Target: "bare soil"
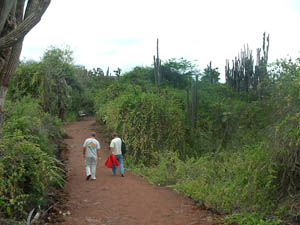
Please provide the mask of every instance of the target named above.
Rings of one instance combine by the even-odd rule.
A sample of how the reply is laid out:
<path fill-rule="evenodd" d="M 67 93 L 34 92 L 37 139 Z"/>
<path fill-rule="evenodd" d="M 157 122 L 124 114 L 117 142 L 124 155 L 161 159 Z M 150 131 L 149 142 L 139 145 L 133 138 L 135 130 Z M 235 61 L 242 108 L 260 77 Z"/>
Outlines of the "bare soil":
<path fill-rule="evenodd" d="M 185 196 L 179 194 L 168 188 L 147 183 L 143 178 L 130 172 L 125 170 L 125 177 L 121 177 L 118 170 L 117 176 L 112 175 L 111 169 L 105 167 L 104 164 L 109 154 L 109 146 L 104 139 L 105 134 L 96 127 L 95 119 L 87 119 L 64 126 L 68 137 L 65 142 L 69 151 L 65 151 L 66 155 L 68 172 L 67 183 L 64 190 L 68 197 L 64 204 L 59 206 L 61 209 L 59 213 L 64 220 L 53 224 L 74 225 L 211 225 L 215 224 L 214 217 L 211 212 L 205 210 L 201 210 L 192 200 Z M 98 180 L 92 181 L 87 181 L 85 174 L 85 166 L 82 151 L 82 146 L 85 139 L 89 136 L 90 132 L 96 130 L 97 133 L 96 138 L 100 141 L 101 147 L 101 159 L 98 163 L 96 176 Z"/>

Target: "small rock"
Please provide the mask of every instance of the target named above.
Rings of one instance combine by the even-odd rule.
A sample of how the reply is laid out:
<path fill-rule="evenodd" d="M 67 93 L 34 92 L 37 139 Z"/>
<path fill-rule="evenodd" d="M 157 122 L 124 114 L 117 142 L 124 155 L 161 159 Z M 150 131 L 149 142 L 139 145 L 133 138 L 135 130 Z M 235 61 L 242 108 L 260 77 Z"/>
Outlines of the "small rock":
<path fill-rule="evenodd" d="M 69 216 L 71 214 L 70 211 L 66 211 L 68 212 L 63 213 L 63 216 Z"/>
<path fill-rule="evenodd" d="M 87 217 L 86 218 L 85 220 L 90 223 L 96 223 L 100 221 L 95 218 L 91 218 Z"/>

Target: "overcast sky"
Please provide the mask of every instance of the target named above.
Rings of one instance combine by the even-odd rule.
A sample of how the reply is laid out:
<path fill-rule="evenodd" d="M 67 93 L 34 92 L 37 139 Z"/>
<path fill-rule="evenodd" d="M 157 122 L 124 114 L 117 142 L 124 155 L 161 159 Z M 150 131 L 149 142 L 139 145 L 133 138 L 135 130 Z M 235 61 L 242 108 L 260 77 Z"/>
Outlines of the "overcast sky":
<path fill-rule="evenodd" d="M 75 63 L 82 65 L 90 69 L 99 67 L 106 71 L 108 66 L 113 70 L 119 67 L 124 71 L 128 71 L 136 66 L 151 66 L 156 49 L 156 39 L 159 38 L 160 58 L 165 61 L 171 58 L 178 58 L 183 57 L 198 64 L 202 72 L 211 60 L 213 67 L 218 67 L 223 77 L 226 58 L 233 60 L 245 43 L 249 44 L 249 48 L 255 51 L 262 46 L 262 39 L 263 31 L 270 35 L 270 44 L 269 57 L 272 62 L 279 58 L 300 57 L 300 0 L 85 0 L 52 0 L 50 5 L 39 24 L 31 30 L 25 39 L 21 58 L 39 60 L 47 48 L 51 45 L 62 48 L 68 45 L 74 52 Z"/>

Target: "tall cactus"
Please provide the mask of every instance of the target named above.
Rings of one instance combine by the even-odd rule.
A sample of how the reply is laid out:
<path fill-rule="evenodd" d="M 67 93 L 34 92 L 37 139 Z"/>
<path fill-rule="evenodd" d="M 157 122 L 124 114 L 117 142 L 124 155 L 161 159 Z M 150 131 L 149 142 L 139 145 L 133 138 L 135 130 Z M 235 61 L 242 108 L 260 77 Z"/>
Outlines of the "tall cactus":
<path fill-rule="evenodd" d="M 225 74 L 226 84 L 230 86 L 231 87 L 233 86 L 233 82 L 232 71 L 230 68 L 229 60 L 227 58 L 225 66 Z"/>
<path fill-rule="evenodd" d="M 114 70 L 115 76 L 116 74 L 118 81 L 120 79 L 121 71 L 121 69 L 119 68 L 116 69 L 118 70 Z"/>
<path fill-rule="evenodd" d="M 255 67 L 254 65 L 254 59 L 251 51 L 248 46 L 244 46 L 244 49 L 242 49 L 238 57 L 235 57 L 235 60 L 232 61 L 232 68 L 230 68 L 229 61 L 230 60 L 226 60 L 225 73 L 226 79 L 226 83 L 237 91 L 252 92 L 257 96 L 257 89 L 260 85 L 261 89 L 265 88 L 263 84 L 266 78 L 269 46 L 269 34 L 266 40 L 266 35 L 264 32 L 263 37 L 263 55 L 261 58 L 261 50 L 259 47 L 257 50 L 257 58 Z M 267 45 L 265 44 L 267 39 Z"/>
<path fill-rule="evenodd" d="M 254 70 L 253 71 L 254 62 L 252 54 L 252 51 L 250 51 L 248 46 L 247 44 L 247 49 L 244 45 L 244 51 L 241 51 L 241 60 L 242 68 L 241 68 L 244 73 L 243 86 L 243 90 L 247 92 L 249 92 L 249 91 L 251 87 L 251 82 L 253 78 L 253 74 Z"/>
<path fill-rule="evenodd" d="M 106 76 L 110 76 L 110 71 L 108 70 L 110 70 L 108 66 L 106 73 Z"/>
<path fill-rule="evenodd" d="M 266 33 L 264 33 L 263 36 L 263 47 L 262 49 L 260 48 L 257 49 L 257 59 L 255 69 L 255 78 L 258 80 L 255 91 L 258 93 L 259 97 L 263 97 L 261 96 L 265 94 L 264 93 L 265 89 L 267 80 L 267 72 L 268 74 L 267 67 L 268 60 L 269 44 L 269 34 L 266 39 Z M 262 51 L 263 55 L 261 57 L 261 53 Z M 266 42 L 267 40 L 267 44 Z"/>
<path fill-rule="evenodd" d="M 157 87 L 158 91 L 159 95 L 161 91 L 160 90 L 160 86 L 162 77 L 161 66 L 161 61 L 159 57 L 159 39 L 157 39 L 157 54 L 156 58 L 154 55 L 154 69 L 155 83 Z"/>
<path fill-rule="evenodd" d="M 195 129 L 197 127 L 198 115 L 199 96 L 198 93 L 198 83 L 199 75 L 197 74 L 194 81 L 192 78 L 192 94 L 191 117 L 191 123 L 193 128 Z"/>
<path fill-rule="evenodd" d="M 216 70 L 218 70 L 218 68 L 214 68 L 212 67 L 212 63 L 210 60 L 210 62 L 207 66 L 204 71 L 204 75 L 201 79 L 202 81 L 206 81 L 213 85 L 218 83 L 219 81 L 219 77 L 220 73 Z"/>
<path fill-rule="evenodd" d="M 194 118 L 194 128 L 198 127 L 197 126 L 198 118 L 198 113 L 199 101 L 198 86 L 198 82 L 199 76 L 197 73 L 196 78 L 194 91 L 195 93 L 195 100 L 194 100 L 195 102 L 194 107 L 195 105 Z"/>
<path fill-rule="evenodd" d="M 186 110 L 186 117 L 189 124 L 191 121 L 191 116 L 192 118 L 191 113 L 191 109 L 190 96 L 189 87 L 187 87 L 186 90 L 186 99 L 187 103 Z"/>

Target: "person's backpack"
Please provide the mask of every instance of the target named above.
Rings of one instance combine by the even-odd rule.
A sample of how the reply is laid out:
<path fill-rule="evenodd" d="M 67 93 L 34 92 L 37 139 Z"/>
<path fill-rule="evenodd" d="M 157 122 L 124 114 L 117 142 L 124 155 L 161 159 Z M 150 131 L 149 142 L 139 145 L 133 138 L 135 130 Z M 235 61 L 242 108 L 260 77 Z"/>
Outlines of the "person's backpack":
<path fill-rule="evenodd" d="M 121 138 L 122 143 L 121 144 L 121 149 L 122 155 L 125 155 L 126 153 L 126 146 L 125 142 L 123 138 Z"/>

